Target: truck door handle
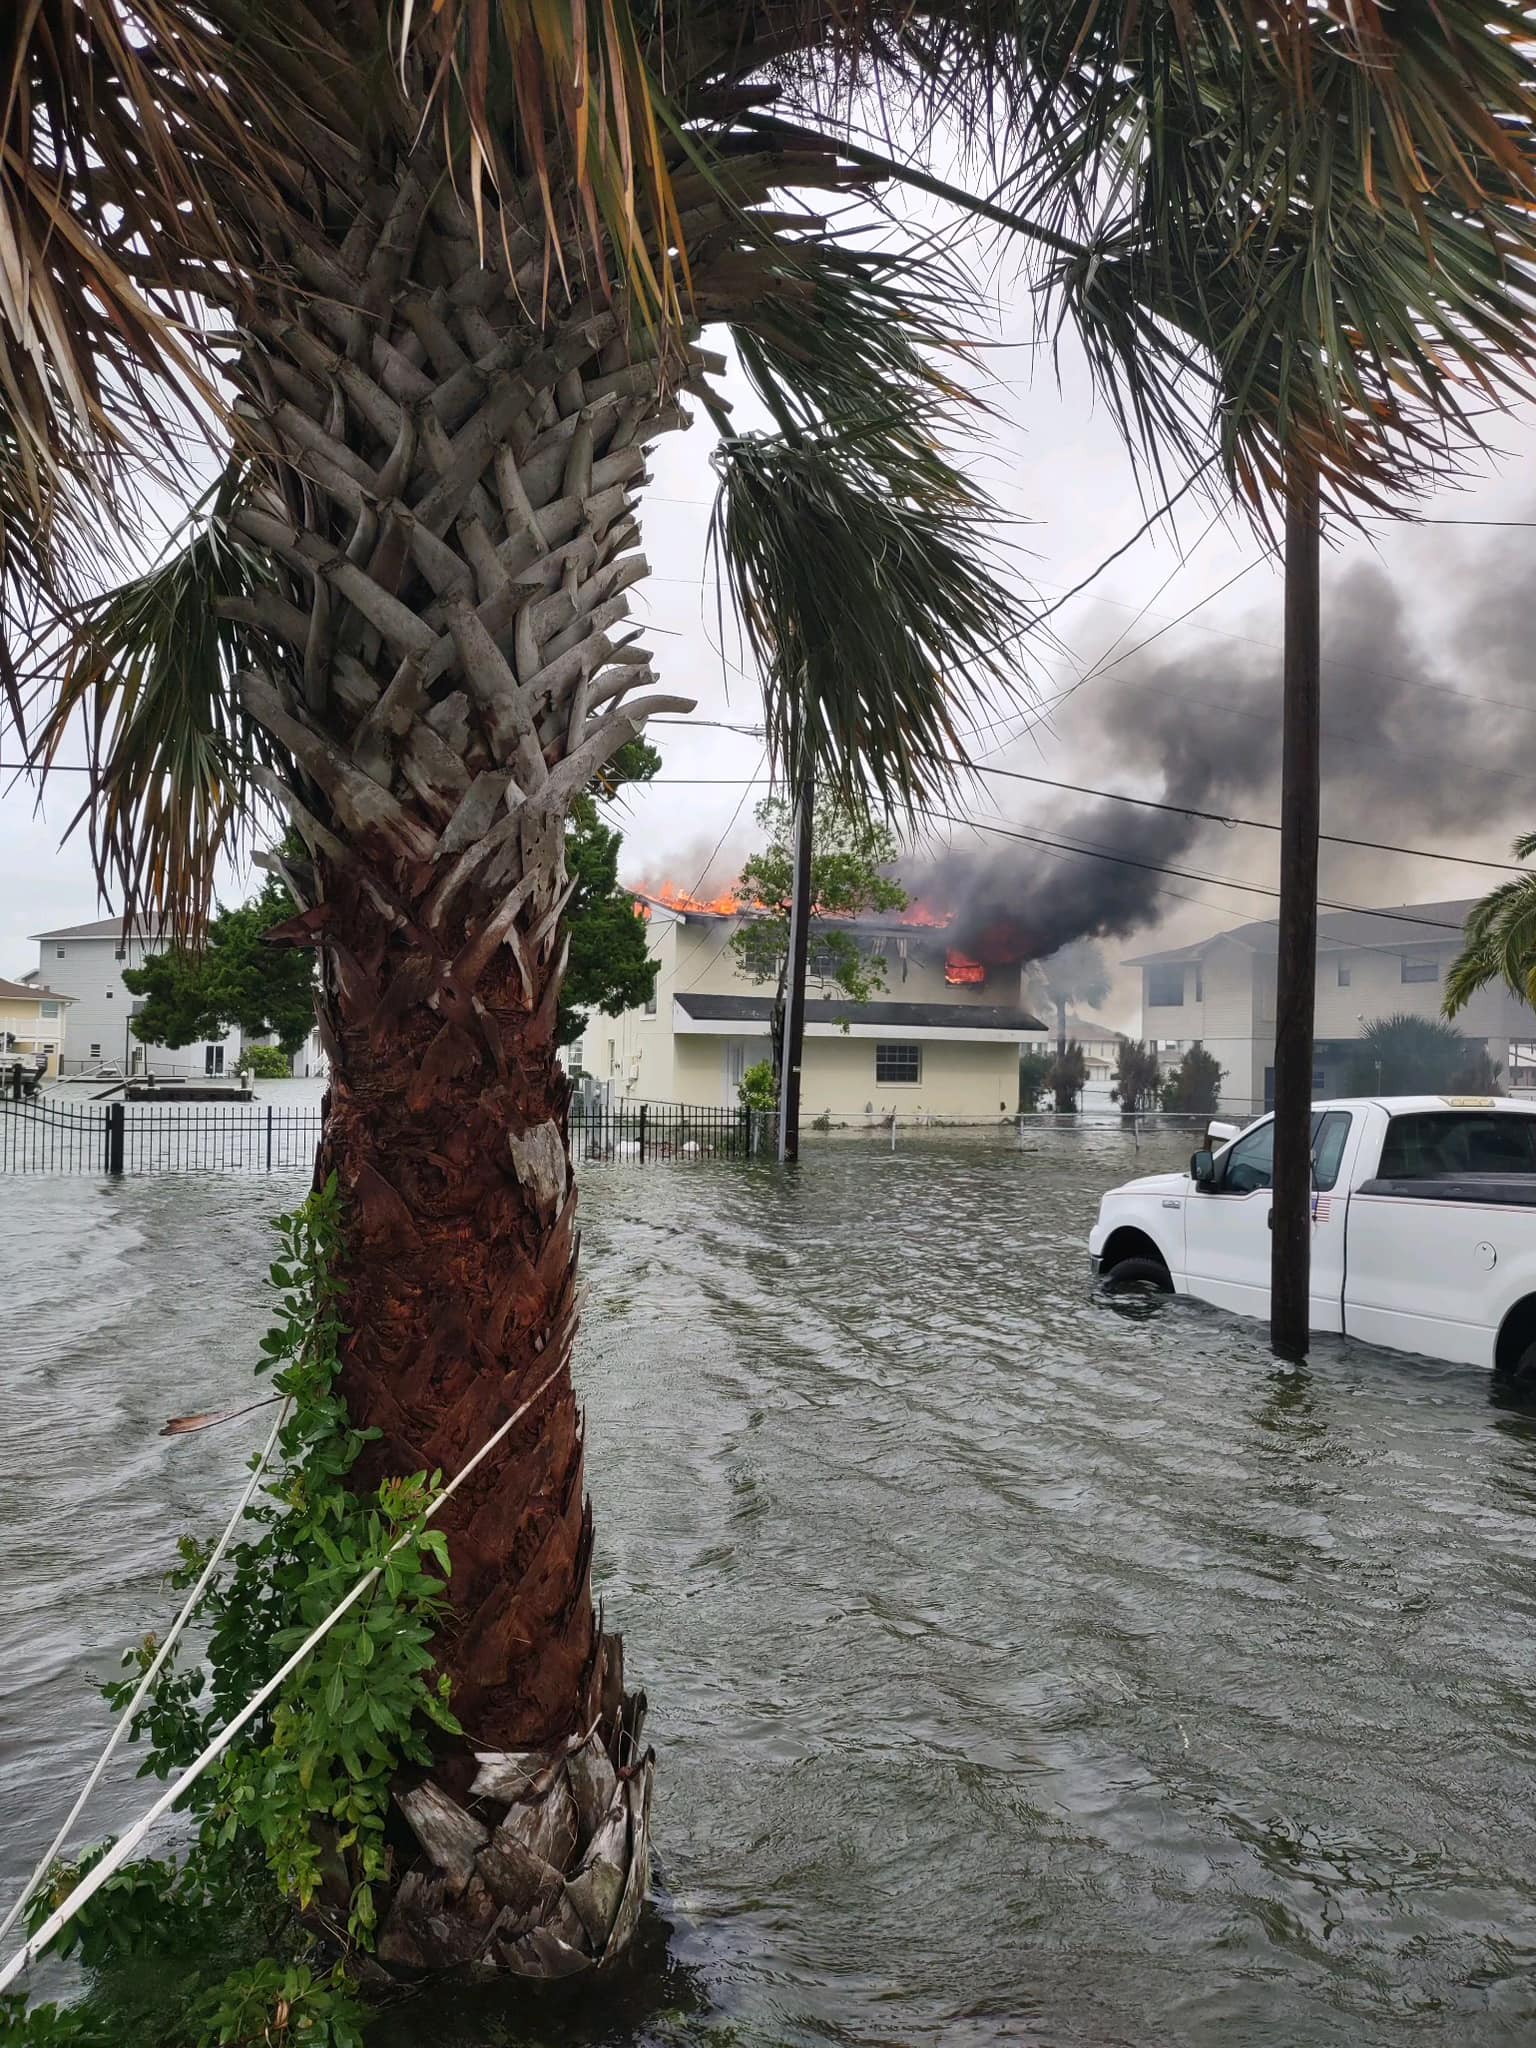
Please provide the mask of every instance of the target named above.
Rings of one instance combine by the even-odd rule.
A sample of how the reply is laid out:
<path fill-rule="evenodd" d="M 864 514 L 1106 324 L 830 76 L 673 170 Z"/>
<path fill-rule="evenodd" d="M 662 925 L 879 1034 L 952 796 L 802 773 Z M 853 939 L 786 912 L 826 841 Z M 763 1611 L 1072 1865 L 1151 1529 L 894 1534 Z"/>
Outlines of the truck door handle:
<path fill-rule="evenodd" d="M 1273 1227 L 1273 1209 L 1266 1213 L 1266 1220 L 1267 1226 L 1272 1233 Z"/>

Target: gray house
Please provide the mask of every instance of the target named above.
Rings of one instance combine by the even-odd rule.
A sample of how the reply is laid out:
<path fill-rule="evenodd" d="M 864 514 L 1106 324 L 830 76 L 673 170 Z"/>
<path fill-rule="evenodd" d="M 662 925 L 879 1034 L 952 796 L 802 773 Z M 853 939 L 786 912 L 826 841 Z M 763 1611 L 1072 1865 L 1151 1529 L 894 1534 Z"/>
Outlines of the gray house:
<path fill-rule="evenodd" d="M 1192 944 L 1142 955 L 1127 962 L 1142 972 L 1142 1036 L 1157 1043 L 1164 1065 L 1171 1065 L 1197 1039 L 1218 1059 L 1224 1071 L 1220 1106 L 1233 1114 L 1257 1114 L 1272 1106 L 1277 924 L 1264 921 L 1245 924 Z M 1324 912 L 1318 916 L 1315 1095 L 1342 1093 L 1364 1023 L 1395 1013 L 1440 1016 L 1446 971 L 1459 949 L 1472 898 L 1372 910 Z M 1508 1081 L 1524 1079 L 1536 1049 L 1536 1012 L 1500 986 L 1481 991 L 1456 1021 L 1469 1041 L 1483 1044 Z"/>
<path fill-rule="evenodd" d="M 124 930 L 122 918 L 111 917 L 34 935 L 39 951 L 37 978 L 41 983 L 70 989 L 74 998 L 69 1014 L 68 1052 L 61 1065 L 66 1075 L 106 1064 L 133 1071 L 190 1076 L 233 1074 L 243 1047 L 238 1029 L 220 1038 L 173 1049 L 142 1045 L 131 1035 L 130 1022 L 136 1002 L 122 980 L 123 970 L 140 966 L 145 958 L 166 949 L 166 937 Z"/>

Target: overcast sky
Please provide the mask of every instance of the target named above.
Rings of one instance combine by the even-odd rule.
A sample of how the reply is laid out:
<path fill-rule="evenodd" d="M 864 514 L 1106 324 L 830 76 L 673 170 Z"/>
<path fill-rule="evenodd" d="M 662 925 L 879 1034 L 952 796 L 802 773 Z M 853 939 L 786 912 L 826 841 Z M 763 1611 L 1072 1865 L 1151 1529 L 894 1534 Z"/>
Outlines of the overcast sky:
<path fill-rule="evenodd" d="M 1372 594 L 1344 668 L 1324 676 L 1329 760 L 1351 779 L 1331 796 L 1325 829 L 1499 859 L 1516 829 L 1536 829 L 1536 803 L 1523 810 L 1536 713 L 1522 710 L 1530 691 L 1524 644 L 1533 532 L 1380 524 L 1327 553 L 1324 609 Z M 998 727 L 975 741 L 988 763 L 1120 790 L 1156 793 L 1165 776 L 1137 751 L 1138 705 L 1176 722 L 1175 752 L 1238 748 L 1227 777 L 1260 770 L 1232 809 L 1252 818 L 1278 815 L 1264 776 L 1278 757 L 1280 579 L 1244 523 L 1220 520 L 1194 495 L 1050 622 L 1061 648 L 1039 645 L 1016 704 L 998 706 Z M 625 877 L 715 891 L 728 885 L 753 838 L 751 813 L 764 767 L 759 739 L 701 721 L 755 724 L 760 702 L 728 619 L 723 650 L 706 553 L 711 485 L 708 422 L 656 445 L 643 516 L 651 578 L 636 595 L 664 688 L 698 696 L 698 729 L 653 728 L 665 764 L 657 785 L 633 797 L 626 829 Z M 1080 359 L 1068 349 L 1058 375 L 1031 347 L 1031 314 L 1021 303 L 1002 309 L 988 395 L 1001 417 L 968 461 L 1010 519 L 1022 570 L 1045 601 L 1059 596 L 1135 532 L 1145 514 L 1113 420 L 1094 406 Z M 79 797 L 80 776 L 59 775 L 38 810 L 34 791 L 8 776 L 0 790 L 0 975 L 37 966 L 30 933 L 101 914 L 83 832 L 60 842 Z M 1322 894 L 1342 900 L 1398 903 L 1480 893 L 1499 873 L 1324 848 Z M 1474 481 L 1423 503 L 1424 514 L 1459 522 L 1536 516 L 1531 421 L 1494 421 L 1500 454 L 1483 459 Z M 1171 876 L 1154 906 L 1168 920 L 1160 935 L 1108 942 L 1112 959 L 1272 913 L 1264 895 Z M 1270 834 L 1213 826 L 1180 861 L 1192 872 L 1273 887 L 1278 844 Z M 1050 830 L 1065 801 L 1046 789 L 990 780 L 964 799 L 967 815 L 1021 829 Z M 1404 685 L 1391 704 L 1374 699 L 1354 728 L 1336 710 L 1387 637 L 1386 670 Z M 1047 855 L 997 838 L 984 842 L 1017 864 L 1024 892 Z M 1135 1024 L 1133 977 L 1123 977 L 1107 1009 L 1115 1022 Z M 1045 715 L 1031 700 L 1054 697 L 1107 659 L 1117 661 Z M 1454 713 L 1451 723 L 1414 738 L 1422 711 Z M 732 384 L 739 422 L 753 423 L 752 401 Z M 1356 819 L 1371 778 L 1370 833 Z M 1493 700 L 1489 717 L 1464 699 Z M 1373 565 L 1389 583 L 1360 579 Z"/>

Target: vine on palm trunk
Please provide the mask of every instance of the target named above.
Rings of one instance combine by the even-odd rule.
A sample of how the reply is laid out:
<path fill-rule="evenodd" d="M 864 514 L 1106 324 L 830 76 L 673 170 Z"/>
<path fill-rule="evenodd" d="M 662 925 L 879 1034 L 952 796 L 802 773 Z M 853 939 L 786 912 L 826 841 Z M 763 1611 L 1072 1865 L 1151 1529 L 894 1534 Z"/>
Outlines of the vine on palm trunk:
<path fill-rule="evenodd" d="M 385 1831 L 391 1783 L 403 1765 L 427 1765 L 433 1733 L 460 1734 L 430 1647 L 449 1564 L 445 1535 L 421 1522 L 442 1475 L 384 1482 L 374 1494 L 350 1492 L 346 1480 L 370 1433 L 354 1427 L 334 1386 L 344 1325 L 334 1268 L 341 1208 L 334 1177 L 277 1224 L 281 1250 L 269 1276 L 280 1297 L 279 1317 L 261 1341 L 258 1370 L 290 1404 L 269 1482 L 248 1511 L 249 1536 L 235 1545 L 197 1612 L 207 1631 L 204 1658 L 172 1657 L 136 1717 L 130 1737 L 148 1744 L 139 1773 L 164 1779 L 188 1765 L 365 1572 L 380 1567 L 377 1585 L 335 1626 L 250 1730 L 186 1795 L 196 1832 L 182 1861 L 134 1861 L 110 1880 L 53 1945 L 97 1974 L 92 1996 L 71 2010 L 0 2005 L 0 2043 L 116 2040 L 104 2015 L 120 1965 L 190 1947 L 219 1965 L 180 1979 L 165 2032 L 136 2015 L 136 2039 L 170 2048 L 210 2048 L 268 2040 L 344 2048 L 359 2040 L 347 1957 L 374 1945 L 375 1889 L 390 1873 Z M 28 1909 L 36 1929 L 104 1851 L 98 1849 L 56 1870 Z M 151 1636 L 126 1656 L 127 1676 L 103 1689 L 120 1713 L 158 1649 Z M 205 1566 L 210 1546 L 184 1536 L 171 1584 L 189 1588 Z"/>

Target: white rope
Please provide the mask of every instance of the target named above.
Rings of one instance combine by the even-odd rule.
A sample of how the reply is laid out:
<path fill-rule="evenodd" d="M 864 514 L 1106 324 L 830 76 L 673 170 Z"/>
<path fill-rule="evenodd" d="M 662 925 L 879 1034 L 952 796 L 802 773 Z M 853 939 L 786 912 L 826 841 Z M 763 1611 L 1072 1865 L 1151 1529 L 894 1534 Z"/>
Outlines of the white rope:
<path fill-rule="evenodd" d="M 201 1574 L 171 1626 L 152 1663 L 144 1673 L 126 1708 L 120 1713 L 95 1764 L 60 1827 L 0 1925 L 0 1940 L 11 1930 L 43 1880 L 101 1778 L 111 1758 L 192 1617 L 247 1510 L 274 1451 L 290 1405 L 285 1401 L 266 1443 L 253 1468 L 247 1484 Z"/>
<path fill-rule="evenodd" d="M 7 1989 L 129 1858 L 157 1822 L 224 1751 L 338 1621 L 375 1584 L 388 1560 L 415 1538 L 414 1526 L 395 1540 L 379 1565 L 370 1569 L 318 1625 L 276 1673 L 88 1873 L 34 1935 L 0 1969 L 0 1993 Z M 558 1363 L 528 1398 L 500 1426 L 425 1509 L 420 1522 L 429 1521 L 558 1377 L 564 1366 Z"/>

